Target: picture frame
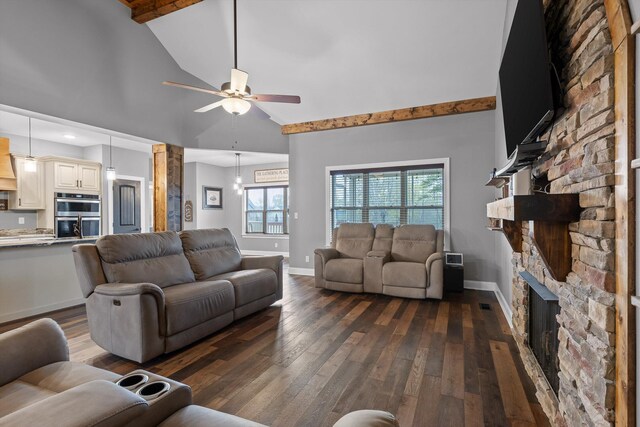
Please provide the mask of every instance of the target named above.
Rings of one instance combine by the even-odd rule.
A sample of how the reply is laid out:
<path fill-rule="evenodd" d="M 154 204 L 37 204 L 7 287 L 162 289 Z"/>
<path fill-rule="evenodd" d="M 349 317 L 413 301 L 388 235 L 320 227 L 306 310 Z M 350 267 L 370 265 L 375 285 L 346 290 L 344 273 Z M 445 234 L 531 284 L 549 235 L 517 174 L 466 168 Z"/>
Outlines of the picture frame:
<path fill-rule="evenodd" d="M 203 186 L 203 200 L 202 209 L 223 209 L 223 189 L 219 187 L 215 187 Z"/>

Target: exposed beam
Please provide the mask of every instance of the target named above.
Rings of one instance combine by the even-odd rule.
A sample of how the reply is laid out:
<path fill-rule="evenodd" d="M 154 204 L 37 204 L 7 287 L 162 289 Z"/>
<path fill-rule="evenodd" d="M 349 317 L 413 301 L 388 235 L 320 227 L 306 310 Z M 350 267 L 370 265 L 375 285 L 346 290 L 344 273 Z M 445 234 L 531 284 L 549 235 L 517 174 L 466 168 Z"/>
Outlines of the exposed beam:
<path fill-rule="evenodd" d="M 616 294 L 615 369 L 615 426 L 627 427 L 636 425 L 636 313 L 631 300 L 635 293 L 636 236 L 635 185 L 635 171 L 631 169 L 631 161 L 635 156 L 635 37 L 631 35 L 632 29 L 628 0 L 605 0 L 605 8 L 614 50 L 614 87 L 615 109 L 615 186 L 614 190 L 615 204 L 615 264 Z"/>
<path fill-rule="evenodd" d="M 349 116 L 299 123 L 283 125 L 281 129 L 283 135 L 328 130 L 369 125 L 427 118 L 473 112 L 492 110 L 496 109 L 496 100 L 495 96 L 481 98 L 469 99 L 401 109 Z"/>
<path fill-rule="evenodd" d="M 203 0 L 118 0 L 123 4 L 130 8 L 131 8 L 131 18 L 138 23 L 141 24 L 145 23 L 154 19 L 182 9 L 202 1 Z"/>

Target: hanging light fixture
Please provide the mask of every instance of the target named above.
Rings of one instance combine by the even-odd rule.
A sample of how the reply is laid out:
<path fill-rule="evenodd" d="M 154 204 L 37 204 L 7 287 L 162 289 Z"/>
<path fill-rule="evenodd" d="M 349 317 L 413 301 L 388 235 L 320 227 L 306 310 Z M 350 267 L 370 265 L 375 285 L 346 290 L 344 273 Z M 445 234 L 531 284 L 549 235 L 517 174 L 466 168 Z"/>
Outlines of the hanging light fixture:
<path fill-rule="evenodd" d="M 106 174 L 107 180 L 111 181 L 115 179 L 116 177 L 116 171 L 114 167 L 112 165 L 112 137 L 110 134 L 109 139 L 109 167 L 106 168 Z"/>
<path fill-rule="evenodd" d="M 24 169 L 25 172 L 37 172 L 37 163 L 36 159 L 32 155 L 32 146 L 31 123 L 31 117 L 28 118 L 29 128 L 29 153 L 25 160 Z"/>
<path fill-rule="evenodd" d="M 235 167 L 235 171 L 236 175 L 234 181 L 233 187 L 235 191 L 236 191 L 238 195 L 242 195 L 242 179 L 240 175 L 241 170 L 240 163 L 240 153 L 235 153 L 236 158 Z"/>

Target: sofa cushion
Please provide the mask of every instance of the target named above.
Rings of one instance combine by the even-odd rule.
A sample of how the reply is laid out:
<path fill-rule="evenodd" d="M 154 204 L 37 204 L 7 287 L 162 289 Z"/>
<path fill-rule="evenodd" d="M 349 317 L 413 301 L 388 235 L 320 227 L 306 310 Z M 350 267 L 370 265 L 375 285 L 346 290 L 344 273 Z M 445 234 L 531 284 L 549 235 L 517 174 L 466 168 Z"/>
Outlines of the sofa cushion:
<path fill-rule="evenodd" d="M 224 314 L 232 311 L 235 307 L 235 299 L 233 286 L 227 281 L 212 281 L 185 283 L 164 288 L 165 300 L 165 311 L 167 336 L 173 335 Z"/>
<path fill-rule="evenodd" d="M 228 229 L 225 228 L 221 229 L 209 229 L 182 231 L 180 235 L 184 252 L 195 274 L 196 280 L 205 280 L 210 278 L 210 277 L 240 269 L 242 257 L 234 237 Z"/>
<path fill-rule="evenodd" d="M 193 405 L 189 405 L 176 412 L 159 425 L 162 427 L 212 427 L 216 426 L 233 427 L 266 427 L 266 426 L 235 416 L 200 406 Z"/>
<path fill-rule="evenodd" d="M 436 245 L 437 235 L 434 225 L 403 225 L 395 229 L 391 251 L 391 256 L 394 261 L 425 263 L 427 258 L 436 251 Z"/>
<path fill-rule="evenodd" d="M 156 233 L 122 234 L 103 236 L 96 243 L 96 247 L 101 258 L 105 275 L 109 283 L 131 283 L 148 282 L 163 287 L 189 282 L 193 282 L 195 278 L 188 261 L 184 254 L 181 240 L 176 232 L 161 232 Z"/>
<path fill-rule="evenodd" d="M 363 283 L 363 259 L 357 259 L 341 258 L 339 259 L 333 259 L 327 262 L 325 266 L 324 277 L 327 280 L 337 282 L 360 284 Z"/>
<path fill-rule="evenodd" d="M 78 362 L 65 361 L 50 364 L 37 369 L 26 374 L 19 378 L 19 380 L 50 391 L 58 393 L 82 384 L 95 380 L 100 380 L 115 381 L 121 377 L 118 374 Z"/>
<path fill-rule="evenodd" d="M 18 380 L 6 384 L 0 388 L 0 418 L 47 398 L 55 395 L 56 393 L 46 389 Z M 3 423 L 0 420 L 0 425 Z"/>
<path fill-rule="evenodd" d="M 383 253 L 388 254 L 391 252 L 394 232 L 394 228 L 392 225 L 384 224 L 378 224 L 375 229 L 375 238 L 372 247 L 372 251 L 385 252 Z"/>
<path fill-rule="evenodd" d="M 421 263 L 405 262 L 388 262 L 383 266 L 382 275 L 382 279 L 383 285 L 417 288 L 426 288 L 426 281 L 427 277 L 425 264 Z"/>
<path fill-rule="evenodd" d="M 370 250 L 371 252 L 374 238 L 374 226 L 370 223 L 345 223 L 340 225 L 336 234 L 336 244 L 335 248 L 340 252 L 340 257 L 349 258 L 364 259 Z"/>
<path fill-rule="evenodd" d="M 236 307 L 239 307 L 267 296 L 275 294 L 277 289 L 277 277 L 274 271 L 270 269 L 252 269 L 248 270 L 240 270 L 215 276 L 210 280 L 228 280 L 233 286 L 235 294 L 235 301 Z"/>

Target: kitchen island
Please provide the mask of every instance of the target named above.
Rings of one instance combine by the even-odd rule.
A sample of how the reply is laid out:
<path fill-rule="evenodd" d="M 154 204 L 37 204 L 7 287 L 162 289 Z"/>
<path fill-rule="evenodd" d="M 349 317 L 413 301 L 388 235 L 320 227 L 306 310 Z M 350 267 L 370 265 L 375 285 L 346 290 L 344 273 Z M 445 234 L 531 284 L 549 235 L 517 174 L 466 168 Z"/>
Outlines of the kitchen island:
<path fill-rule="evenodd" d="M 95 242 L 95 239 L 56 239 L 52 235 L 31 235 L 9 236 L 0 238 L 0 323 L 48 312 L 81 304 L 85 301 L 82 295 L 76 275 L 71 248 L 74 244 Z"/>

